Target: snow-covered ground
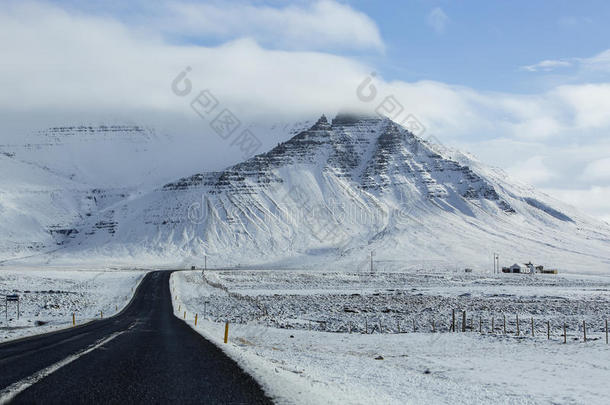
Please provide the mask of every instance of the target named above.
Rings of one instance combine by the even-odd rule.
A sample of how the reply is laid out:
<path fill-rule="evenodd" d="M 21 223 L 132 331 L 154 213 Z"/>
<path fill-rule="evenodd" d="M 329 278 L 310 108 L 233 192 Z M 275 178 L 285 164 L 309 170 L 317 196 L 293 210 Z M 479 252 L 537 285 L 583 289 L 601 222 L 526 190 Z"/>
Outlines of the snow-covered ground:
<path fill-rule="evenodd" d="M 204 278 L 200 271 L 173 273 L 171 282 L 176 315 L 183 318 L 200 333 L 218 344 L 258 379 L 268 392 L 282 403 L 477 403 L 491 401 L 502 403 L 606 403 L 610 390 L 606 382 L 610 369 L 610 346 L 605 343 L 604 321 L 610 314 L 610 278 L 589 276 L 521 275 L 490 275 L 454 273 L 365 273 L 242 270 L 238 271 L 207 271 Z M 461 330 L 462 309 L 467 311 L 466 333 L 448 333 L 452 309 L 456 310 L 457 330 Z M 229 344 L 223 345 L 224 320 L 230 320 Z M 565 321 L 568 331 L 568 343 L 563 345 L 562 326 Z M 587 322 L 587 344 L 582 339 L 582 320 Z M 516 336 L 516 315 L 520 316 L 520 337 Z M 535 324 L 535 337 L 531 337 L 531 318 Z M 551 339 L 547 340 L 547 320 L 551 327 Z M 198 326 L 194 326 L 194 315 L 198 313 Z M 490 331 L 493 313 L 495 333 Z M 502 316 L 506 315 L 506 336 Z"/>
<path fill-rule="evenodd" d="M 144 275 L 145 271 L 92 270 L 40 269 L 22 269 L 0 268 L 0 297 L 2 308 L 0 319 L 0 342 L 68 327 L 72 325 L 72 314 L 74 314 L 78 325 L 102 316 L 110 316 L 122 310 L 132 297 L 133 292 Z M 7 318 L 5 314 L 5 298 L 6 294 L 17 294 L 20 298 L 20 316 L 17 320 L 17 304 L 9 301 Z"/>

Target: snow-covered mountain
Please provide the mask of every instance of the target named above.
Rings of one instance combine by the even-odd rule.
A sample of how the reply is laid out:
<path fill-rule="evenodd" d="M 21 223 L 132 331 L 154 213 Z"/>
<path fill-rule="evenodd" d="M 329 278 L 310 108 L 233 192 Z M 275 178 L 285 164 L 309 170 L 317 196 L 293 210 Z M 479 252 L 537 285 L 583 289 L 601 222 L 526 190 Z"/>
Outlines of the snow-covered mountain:
<path fill-rule="evenodd" d="M 138 154 L 146 151 L 159 140 L 153 131 L 136 126 L 124 125 L 106 126 L 76 126 L 56 127 L 34 133 L 24 138 L 0 144 L 0 170 L 4 174 L 0 179 L 0 232 L 0 257 L 3 259 L 51 251 L 63 247 L 65 243 L 78 235 L 85 218 L 114 203 L 123 200 L 142 187 L 141 179 L 150 177 L 151 165 L 137 165 L 130 171 L 118 162 L 127 162 L 131 159 L 138 160 Z"/>
<path fill-rule="evenodd" d="M 610 227 L 526 186 L 513 182 L 500 170 L 485 167 L 470 156 L 428 143 L 388 119 L 370 118 L 343 114 L 329 122 L 324 116 L 309 128 L 268 151 L 222 171 L 195 174 L 147 191 L 136 187 L 125 192 L 114 186 L 104 190 L 87 188 L 88 178 L 69 178 L 37 168 L 35 189 L 44 196 L 37 205 L 18 212 L 6 199 L 8 184 L 2 184 L 4 198 L 0 200 L 3 237 L 0 246 L 7 253 L 13 240 L 36 242 L 45 238 L 47 242 L 21 249 L 19 254 L 3 253 L 6 258 L 29 252 L 52 252 L 41 257 L 54 261 L 96 260 L 117 263 L 202 263 L 204 254 L 209 257 L 208 263 L 218 266 L 253 265 L 336 267 L 360 269 L 367 267 L 369 251 L 374 251 L 376 267 L 389 269 L 409 267 L 492 267 L 492 252 L 499 253 L 503 264 L 532 261 L 565 270 L 595 272 L 610 270 Z M 32 172 L 16 166 L 28 163 L 15 161 L 6 148 L 0 164 L 13 166 L 10 173 Z M 18 235 L 14 232 L 26 218 L 32 218 L 32 226 Z M 36 216 L 63 218 L 54 235 L 52 221 L 44 221 Z M 52 207 L 59 205 L 62 216 L 43 206 L 48 200 Z M 27 181 L 16 176 L 14 182 L 19 190 Z M 53 193 L 60 193 L 59 202 L 52 202 Z M 47 240 L 55 235 L 54 246 Z"/>

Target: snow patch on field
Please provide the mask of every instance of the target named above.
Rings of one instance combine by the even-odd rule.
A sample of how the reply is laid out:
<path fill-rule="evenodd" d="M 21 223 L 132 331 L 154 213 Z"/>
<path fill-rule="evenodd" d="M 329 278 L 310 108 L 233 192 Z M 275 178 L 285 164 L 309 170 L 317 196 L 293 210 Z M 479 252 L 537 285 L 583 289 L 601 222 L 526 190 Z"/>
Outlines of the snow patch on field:
<path fill-rule="evenodd" d="M 0 296 L 2 311 L 0 318 L 0 342 L 61 329 L 72 325 L 72 314 L 75 314 L 77 324 L 81 324 L 100 317 L 101 312 L 104 317 L 111 316 L 123 309 L 131 299 L 133 292 L 146 272 L 142 271 L 84 270 L 46 269 L 15 269 L 1 268 L 0 273 Z M 20 316 L 17 320 L 17 303 L 9 303 L 7 319 L 4 308 L 6 294 L 18 294 L 20 298 Z"/>

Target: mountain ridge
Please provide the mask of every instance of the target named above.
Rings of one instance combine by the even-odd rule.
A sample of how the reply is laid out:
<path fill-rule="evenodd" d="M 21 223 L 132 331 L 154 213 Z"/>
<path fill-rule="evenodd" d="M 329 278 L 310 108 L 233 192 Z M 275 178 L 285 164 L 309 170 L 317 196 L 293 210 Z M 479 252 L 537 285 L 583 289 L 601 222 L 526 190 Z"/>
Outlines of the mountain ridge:
<path fill-rule="evenodd" d="M 486 167 L 465 154 L 435 147 L 388 119 L 344 115 L 336 116 L 330 123 L 324 115 L 307 129 L 298 133 L 270 150 L 220 171 L 199 173 L 167 183 L 146 193 L 136 193 L 84 218 L 77 232 L 66 235 L 65 247 L 49 256 L 51 261 L 70 261 L 81 255 L 124 262 L 200 263 L 204 254 L 226 264 L 315 263 L 334 263 L 339 266 L 361 266 L 362 250 L 375 250 L 380 261 L 385 256 L 388 268 L 414 265 L 425 261 L 483 267 L 488 266 L 490 252 L 499 251 L 512 261 L 534 260 L 569 270 L 606 271 L 610 266 L 610 232 L 607 225 L 589 218 L 531 188 L 511 182 L 503 172 Z"/>

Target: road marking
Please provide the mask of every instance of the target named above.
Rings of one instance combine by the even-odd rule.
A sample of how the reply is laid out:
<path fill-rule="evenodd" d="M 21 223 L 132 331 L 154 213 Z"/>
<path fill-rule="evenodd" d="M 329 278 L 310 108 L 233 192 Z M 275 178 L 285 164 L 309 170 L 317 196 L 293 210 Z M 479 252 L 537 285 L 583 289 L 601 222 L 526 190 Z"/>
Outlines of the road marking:
<path fill-rule="evenodd" d="M 0 392 L 0 405 L 4 405 L 10 402 L 12 399 L 25 390 L 61 368 L 73 362 L 84 355 L 93 351 L 114 339 L 133 327 L 135 323 L 127 329 L 119 332 L 116 332 L 105 338 L 98 341 L 86 349 L 72 355 L 39 371 L 32 375 L 12 384 Z"/>
<path fill-rule="evenodd" d="M 92 332 L 82 332 L 84 333 L 77 334 L 61 340 L 52 344 L 42 347 L 36 347 L 30 350 L 4 357 L 0 361 L 0 365 L 11 360 L 17 359 L 21 357 L 27 356 L 40 351 L 49 349 L 66 343 L 83 337 L 90 334 Z M 13 343 L 12 341 L 7 343 Z"/>

